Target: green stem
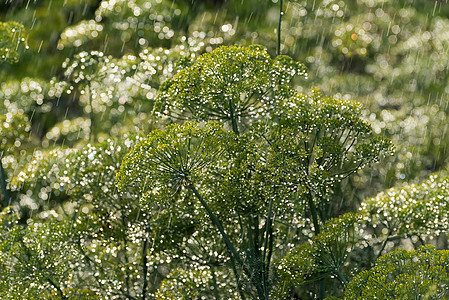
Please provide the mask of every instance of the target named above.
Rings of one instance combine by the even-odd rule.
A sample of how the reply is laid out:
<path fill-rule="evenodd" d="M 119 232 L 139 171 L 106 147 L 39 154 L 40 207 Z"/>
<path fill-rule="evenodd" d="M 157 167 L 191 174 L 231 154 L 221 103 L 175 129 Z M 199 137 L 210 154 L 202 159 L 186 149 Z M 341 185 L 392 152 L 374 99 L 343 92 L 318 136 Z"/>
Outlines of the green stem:
<path fill-rule="evenodd" d="M 324 300 L 326 297 L 326 293 L 325 278 L 321 278 L 319 284 L 319 298 L 320 300 Z"/>
<path fill-rule="evenodd" d="M 321 209 L 321 220 L 322 224 L 325 224 L 327 221 L 327 216 L 328 206 L 325 200 L 321 199 L 321 204 L 322 202 Z"/>
<path fill-rule="evenodd" d="M 238 136 L 239 136 L 239 132 L 237 122 L 235 118 L 235 114 L 231 99 L 228 99 L 228 103 L 229 107 L 231 121 L 232 127 L 233 132 Z"/>
<path fill-rule="evenodd" d="M 315 231 L 315 236 L 317 236 L 320 232 L 320 227 L 318 221 L 317 210 L 315 204 L 313 200 L 313 197 L 310 191 L 308 193 L 308 204 L 310 208 Z M 319 299 L 324 299 L 326 294 L 325 289 L 326 289 L 325 284 L 325 278 L 321 278 L 319 284 Z"/>
<path fill-rule="evenodd" d="M 249 247 L 248 256 L 249 262 L 252 273 L 251 274 L 251 281 L 259 282 L 257 266 L 256 260 L 257 261 L 254 239 L 252 232 L 252 216 L 248 215 L 247 219 L 248 219 L 247 235 L 248 237 L 248 249 Z"/>
<path fill-rule="evenodd" d="M 250 278 L 251 274 L 247 268 L 244 264 L 239 254 L 236 250 L 229 238 L 225 232 L 223 227 L 221 223 L 212 211 L 201 195 L 199 193 L 193 183 L 189 183 L 189 187 L 193 192 L 202 205 L 204 207 L 210 218 L 219 231 L 226 245 L 233 255 L 242 269 L 243 269 L 246 275 Z"/>
<path fill-rule="evenodd" d="M 218 300 L 220 299 L 218 291 L 218 286 L 216 277 L 215 268 L 212 264 L 210 267 L 211 271 L 213 284 L 214 290 L 214 295 L 216 300 Z"/>
<path fill-rule="evenodd" d="M 308 193 L 308 203 L 311 211 L 313 223 L 315 228 L 315 235 L 318 235 L 320 232 L 320 227 L 318 221 L 317 210 L 315 204 L 313 200 L 313 197 L 310 191 Z"/>
<path fill-rule="evenodd" d="M 345 287 L 348 285 L 348 282 L 346 278 L 342 272 L 338 269 L 335 270 L 335 275 L 337 275 L 337 276 L 341 282 Z"/>
<path fill-rule="evenodd" d="M 253 219 L 254 223 L 253 225 L 254 229 L 254 239 L 255 251 L 257 259 L 260 259 L 261 255 L 261 251 L 259 237 L 260 239 L 259 224 L 259 219 L 257 215 L 255 215 Z"/>
<path fill-rule="evenodd" d="M 271 259 L 273 252 L 274 237 L 273 232 L 273 226 L 270 226 L 269 238 L 268 253 L 266 267 L 266 280 L 268 280 L 269 276 L 269 267 L 271 263 Z M 273 219 L 274 221 L 274 218 Z"/>
<path fill-rule="evenodd" d="M 230 240 L 228 236 L 225 232 L 223 227 L 221 223 L 212 211 L 201 195 L 196 188 L 193 183 L 189 183 L 189 187 L 193 192 L 202 205 L 204 207 L 210 218 L 219 231 L 225 243 L 240 266 L 243 270 L 246 275 L 252 282 L 256 288 L 259 299 L 266 299 L 260 284 L 252 275 L 252 273 L 243 262 L 239 254 Z"/>
<path fill-rule="evenodd" d="M 51 278 L 47 277 L 46 276 L 47 281 L 57 290 L 62 300 L 68 299 L 64 294 L 59 285 L 56 284 Z"/>
<path fill-rule="evenodd" d="M 255 284 L 259 299 L 268 299 L 265 294 L 265 285 L 262 279 L 263 277 L 264 264 L 259 262 L 260 257 L 257 242 L 258 237 L 257 234 L 253 233 L 253 226 L 255 230 L 258 225 L 255 221 L 253 225 L 253 217 L 256 221 L 256 218 L 250 215 L 248 217 L 248 237 L 250 250 L 249 253 L 250 265 L 253 272 L 252 273 L 251 281 Z"/>
<path fill-rule="evenodd" d="M 2 160 L 3 154 L 3 150 L 0 154 L 0 167 L 1 185 L 2 191 L 4 196 L 4 200 L 5 206 L 6 207 L 10 205 L 10 200 L 9 191 L 7 190 L 6 173 L 3 167 Z"/>
<path fill-rule="evenodd" d="M 123 240 L 124 246 L 124 257 L 126 265 L 129 265 L 129 259 L 127 250 L 128 248 L 128 242 L 126 236 L 125 236 Z M 126 294 L 129 294 L 130 290 L 130 281 L 128 269 L 127 269 L 125 273 L 125 290 Z M 125 217 L 122 217 L 121 221 L 124 228 L 126 228 L 126 226 L 127 222 Z"/>
<path fill-rule="evenodd" d="M 280 11 L 279 16 L 278 33 L 278 40 L 277 55 L 280 55 L 281 53 L 281 28 L 283 12 L 283 0 L 280 0 Z"/>
<path fill-rule="evenodd" d="M 240 296 L 242 300 L 246 300 L 246 298 L 243 292 L 242 284 L 240 280 L 238 272 L 235 264 L 234 257 L 233 257 L 231 252 L 230 251 L 227 247 L 230 258 L 231 264 L 231 265 L 236 282 L 238 291 Z"/>
<path fill-rule="evenodd" d="M 265 234 L 264 247 L 262 256 L 262 260 L 264 264 L 264 267 L 262 275 L 262 280 L 264 284 L 264 289 L 265 297 L 268 298 L 268 290 L 265 283 L 268 279 L 269 262 L 267 260 L 266 262 L 266 257 L 268 245 L 270 234 L 272 227 L 271 217 L 273 202 L 273 197 L 270 197 L 269 207 L 268 212 L 266 223 Z"/>
<path fill-rule="evenodd" d="M 149 237 L 145 237 L 142 252 L 142 265 L 143 279 L 142 296 L 142 300 L 145 300 L 148 287 L 148 282 L 147 275 L 148 271 L 147 260 L 148 238 Z M 147 234 L 147 232 L 144 233 Z"/>
<path fill-rule="evenodd" d="M 247 227 L 248 233 L 248 240 L 249 246 L 249 258 L 253 265 L 254 265 L 257 259 L 256 248 L 252 231 L 252 226 L 253 228 L 252 221 L 252 216 L 249 215 L 248 218 L 248 229 Z"/>
<path fill-rule="evenodd" d="M 388 242 L 392 232 L 391 227 L 388 231 L 387 236 L 382 245 L 380 250 L 379 251 L 377 255 L 376 260 L 382 255 L 382 253 L 386 246 L 387 242 Z"/>

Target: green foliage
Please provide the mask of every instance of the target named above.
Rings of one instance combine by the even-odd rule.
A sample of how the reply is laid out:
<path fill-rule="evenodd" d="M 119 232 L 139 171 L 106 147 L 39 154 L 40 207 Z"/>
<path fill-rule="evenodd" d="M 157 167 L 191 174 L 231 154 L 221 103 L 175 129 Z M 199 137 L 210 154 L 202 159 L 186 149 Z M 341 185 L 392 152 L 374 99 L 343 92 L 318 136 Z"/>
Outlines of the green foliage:
<path fill-rule="evenodd" d="M 283 1 L 280 50 L 290 56 L 275 56 L 280 1 L 104 0 L 44 0 L 40 1 L 7 1 L 0 6 L 0 93 L 1 178 L 3 202 L 13 205 L 17 215 L 6 211 L 2 214 L 1 243 L 0 297 L 7 299 L 48 299 L 249 298 L 319 298 L 343 296 L 346 282 L 363 269 L 358 285 L 381 276 L 377 266 L 371 269 L 375 257 L 399 247 L 417 247 L 427 242 L 444 247 L 447 229 L 447 179 L 443 172 L 415 185 L 430 174 L 447 168 L 447 127 L 448 49 L 449 8 L 442 1 L 324 0 Z M 444 284 L 445 276 L 429 279 L 423 259 L 393 252 L 394 257 L 377 262 L 383 267 L 380 290 L 393 287 L 432 298 Z M 392 142 L 377 135 L 384 131 L 397 147 L 397 155 L 372 168 L 365 168 L 392 152 Z M 438 257 L 442 252 L 428 248 L 416 251 Z M 342 213 L 356 210 L 363 204 L 358 216 Z M 447 271 L 439 267 L 431 272 L 442 275 Z M 372 197 L 395 184 L 399 186 Z M 407 265 L 416 269 L 393 269 Z M 346 99 L 361 99 L 363 105 Z M 308 86 L 320 86 L 307 93 Z"/>
<path fill-rule="evenodd" d="M 16 113 L 16 114 L 9 113 L 0 115 L 0 137 L 1 141 L 0 148 L 2 152 L 8 153 L 13 152 L 17 152 L 17 150 L 26 139 L 29 136 L 30 126 L 28 118 L 25 115 Z"/>
<path fill-rule="evenodd" d="M 6 112 L 20 112 L 29 114 L 41 108 L 42 112 L 47 113 L 51 110 L 52 106 L 48 100 L 55 98 L 60 98 L 64 92 L 64 87 L 62 84 L 58 84 L 54 82 L 47 82 L 39 78 L 34 78 L 26 77 L 20 80 L 9 80 L 1 84 L 0 95 L 4 100 L 4 102 L 0 104 L 1 111 Z"/>
<path fill-rule="evenodd" d="M 188 68 L 180 72 L 170 80 L 164 84 L 161 95 L 157 99 L 156 111 L 177 118 L 184 118 L 189 117 L 195 120 L 216 120 L 232 122 L 233 128 L 237 128 L 236 121 L 242 121 L 246 118 L 253 118 L 257 116 L 268 117 L 282 100 L 292 95 L 293 91 L 288 85 L 295 75 L 307 76 L 305 66 L 283 55 L 272 60 L 264 48 L 257 46 L 247 47 L 220 47 L 210 53 L 204 54 Z"/>
<path fill-rule="evenodd" d="M 283 55 L 271 60 L 267 52 L 259 47 L 222 47 L 208 54 L 204 54 L 162 86 L 163 93 L 156 101 L 156 109 L 176 118 L 191 118 L 199 120 L 217 119 L 223 122 L 229 122 L 235 135 L 225 131 L 218 123 L 205 123 L 205 129 L 200 128 L 197 124 L 188 122 L 183 125 L 170 125 L 163 131 L 153 131 L 146 140 L 138 144 L 127 156 L 118 175 L 118 186 L 123 193 L 128 188 L 137 188 L 145 206 L 165 204 L 194 193 L 222 236 L 224 242 L 246 277 L 247 285 L 254 284 L 258 298 L 267 297 L 270 287 L 269 268 L 272 252 L 266 248 L 270 242 L 271 214 L 280 214 L 279 218 L 288 222 L 289 217 L 300 218 L 306 198 L 314 220 L 315 231 L 320 232 L 317 214 L 326 222 L 326 205 L 335 184 L 359 169 L 377 160 L 383 154 L 390 154 L 392 147 L 389 140 L 374 137 L 370 126 L 360 118 L 361 108 L 358 103 L 326 97 L 316 90 L 307 95 L 297 95 L 289 85 L 294 75 L 305 72 L 304 66 Z M 240 226 L 241 238 L 229 237 L 217 215 L 228 224 L 232 224 L 231 219 Z M 259 214 L 266 218 L 260 231 L 251 229 L 260 227 Z M 240 136 L 239 131 L 245 123 L 254 124 L 247 127 L 244 134 Z M 255 122 L 260 115 L 268 118 L 265 122 Z M 244 255 L 239 254 L 235 247 L 240 248 Z M 320 205 L 318 213 L 314 201 Z"/>
<path fill-rule="evenodd" d="M 397 299 L 446 299 L 449 280 L 448 274 L 449 254 L 448 250 L 437 250 L 431 246 L 423 246 L 416 250 L 407 251 L 405 250 L 396 250 L 379 258 L 375 266 L 371 269 L 360 273 L 350 282 L 346 290 L 344 299 L 384 299 L 388 298 Z"/>
<path fill-rule="evenodd" d="M 181 69 L 189 65 L 191 60 L 197 55 L 195 51 L 189 49 L 185 43 L 169 49 L 159 48 L 146 48 L 137 55 L 125 55 L 120 58 L 114 58 L 97 51 L 79 53 L 64 63 L 65 75 L 70 84 L 61 81 L 58 85 L 65 86 L 68 94 L 80 94 L 79 102 L 85 113 L 89 113 L 90 119 L 82 122 L 78 119 L 73 119 L 73 125 L 84 126 L 81 132 L 87 132 L 90 126 L 97 130 L 97 135 L 107 138 L 103 133 L 108 132 L 115 134 L 125 134 L 129 132 L 146 133 L 156 127 L 151 113 L 158 88 L 162 82 L 171 77 Z M 71 140 L 75 140 L 73 136 L 77 133 L 75 126 L 70 126 L 69 121 L 63 120 L 48 131 L 48 139 L 58 139 L 67 138 Z M 98 115 L 106 120 L 98 125 L 94 122 Z M 60 137 L 62 131 L 67 133 Z M 84 134 L 87 138 L 89 134 Z M 94 124 L 85 124 L 89 122 Z"/>
<path fill-rule="evenodd" d="M 25 37 L 25 30 L 23 25 L 16 22 L 11 21 L 9 22 L 0 22 L 0 63 L 6 62 L 11 63 L 18 62 L 19 58 L 19 51 L 26 47 Z"/>
<path fill-rule="evenodd" d="M 348 213 L 336 218 L 329 220 L 325 225 L 322 232 L 312 238 L 311 243 L 307 242 L 292 250 L 279 262 L 277 269 L 279 280 L 277 288 L 274 292 L 275 298 L 284 298 L 293 288 L 331 276 L 335 276 L 342 285 L 346 286 L 347 280 L 341 269 L 345 262 L 355 242 L 355 237 L 354 226 L 359 220 L 359 216 L 352 213 Z"/>
<path fill-rule="evenodd" d="M 180 44 L 169 49 L 159 48 L 145 48 L 136 56 L 130 55 L 126 55 L 118 59 L 107 59 L 103 64 L 99 64 L 95 70 L 92 70 L 92 80 L 90 80 L 90 91 L 92 95 L 93 112 L 99 114 L 109 113 L 113 119 L 119 119 L 125 111 L 130 113 L 134 110 L 142 114 L 151 112 L 158 89 L 162 82 L 170 78 L 181 69 L 188 65 L 190 60 L 196 56 L 195 52 L 188 49 L 186 45 Z M 86 99 L 81 99 L 83 105 L 88 105 Z M 125 76 L 125 80 L 121 79 Z"/>
<path fill-rule="evenodd" d="M 448 228 L 449 209 L 447 205 L 448 201 L 449 178 L 436 174 L 419 184 L 412 184 L 401 187 L 395 187 L 379 194 L 375 197 L 364 200 L 361 205 L 360 212 L 363 216 L 365 221 L 375 227 L 377 226 L 387 228 L 390 234 L 398 235 L 404 237 L 409 237 L 415 235 L 438 235 L 442 232 L 447 232 Z"/>
<path fill-rule="evenodd" d="M 161 284 L 161 286 L 155 294 L 155 299 L 186 299 L 190 298 L 193 299 L 199 297 L 199 291 L 211 281 L 211 277 L 210 273 L 206 270 L 174 270 Z"/>
<path fill-rule="evenodd" d="M 320 198 L 326 199 L 333 185 L 365 166 L 377 161 L 381 155 L 391 155 L 393 148 L 391 142 L 387 139 L 374 136 L 371 126 L 360 117 L 361 105 L 357 102 L 342 100 L 324 96 L 319 90 L 312 90 L 309 95 L 297 95 L 289 99 L 284 100 L 279 107 L 279 114 L 278 119 L 274 125 L 268 124 L 269 128 L 274 131 L 274 136 L 270 139 L 273 167 L 287 176 L 297 176 L 296 181 L 293 177 L 290 183 L 306 192 L 311 191 Z"/>
<path fill-rule="evenodd" d="M 175 269 L 163 280 L 160 287 L 154 295 L 154 298 L 159 300 L 168 299 L 191 299 L 212 298 L 218 295 L 229 294 L 223 290 L 224 286 L 218 286 L 216 282 L 214 286 L 215 276 L 226 277 L 226 274 L 213 274 L 210 270 L 202 268 L 204 269 L 197 269 L 193 270 L 185 269 Z M 231 297 L 238 297 L 238 294 L 231 295 Z"/>
<path fill-rule="evenodd" d="M 90 130 L 90 119 L 82 117 L 78 117 L 70 120 L 65 120 L 57 123 L 47 131 L 43 140 L 43 143 L 47 145 L 51 145 L 63 143 L 67 145 L 71 146 L 75 144 L 80 140 L 87 140 Z"/>
<path fill-rule="evenodd" d="M 72 150 L 68 149 L 56 149 L 48 151 L 36 151 L 33 156 L 32 160 L 24 166 L 16 175 L 11 178 L 10 187 L 11 191 L 26 191 L 19 195 L 20 205 L 23 213 L 26 210 L 37 211 L 44 209 L 50 209 L 54 208 L 49 201 L 53 196 L 64 198 L 67 187 L 70 183 L 69 176 L 60 177 L 59 173 L 63 167 L 62 160 Z M 44 213 L 46 218 L 49 213 Z"/>
<path fill-rule="evenodd" d="M 10 208 L 6 208 L 1 214 L 2 238 L 0 245 L 0 259 L 3 267 L 0 274 L 2 278 L 0 292 L 3 299 L 47 299 L 48 295 L 54 292 L 62 299 L 66 299 L 72 292 L 79 293 L 70 282 L 77 273 L 77 265 L 73 263 L 82 259 L 77 249 L 77 245 L 72 242 L 73 228 L 70 220 L 48 222 L 44 223 L 34 223 L 24 227 L 17 223 L 17 217 L 12 213 Z"/>
<path fill-rule="evenodd" d="M 165 46 L 170 45 L 169 41 L 175 38 L 179 33 L 178 29 L 182 28 L 187 17 L 186 13 L 187 9 L 182 5 L 168 1 L 153 0 L 149 1 L 138 0 L 128 1 L 113 1 L 105 0 L 100 2 L 98 9 L 95 12 L 95 18 L 90 20 L 84 20 L 73 26 L 68 27 L 62 32 L 61 37 L 58 43 L 58 49 L 61 49 L 82 46 L 89 49 L 101 49 L 106 52 L 114 54 L 126 52 L 136 53 L 140 49 L 153 45 Z M 101 48 L 101 44 L 108 42 L 108 45 Z"/>
<path fill-rule="evenodd" d="M 180 208 L 176 219 L 171 221 L 175 212 L 167 212 L 162 206 L 158 208 L 158 215 L 146 210 L 142 210 L 139 204 L 137 195 L 128 190 L 127 196 L 118 195 L 114 182 L 124 156 L 139 139 L 124 137 L 119 140 L 108 140 L 99 144 L 87 145 L 77 151 L 66 156 L 63 160 L 64 168 L 59 174 L 61 179 L 68 178 L 67 192 L 74 204 L 79 217 L 77 221 L 77 230 L 81 237 L 79 241 L 86 264 L 83 269 L 94 276 L 86 287 L 102 294 L 104 299 L 112 299 L 126 295 L 132 295 L 136 296 L 146 292 L 144 286 L 154 289 L 153 284 L 158 281 L 161 276 L 156 270 L 167 258 L 160 250 L 170 247 L 173 240 L 179 240 L 192 226 L 192 220 L 181 213 Z M 148 272 L 153 269 L 152 275 Z"/>
<path fill-rule="evenodd" d="M 269 199 L 274 198 L 276 214 L 288 221 L 295 214 L 303 214 L 305 201 L 310 193 L 316 202 L 325 204 L 332 194 L 333 188 L 337 183 L 363 167 L 377 161 L 383 155 L 389 155 L 392 151 L 391 142 L 386 139 L 375 137 L 370 126 L 360 118 L 361 105 L 357 102 L 341 100 L 325 96 L 317 90 L 313 90 L 307 95 L 299 95 L 286 99 L 278 105 L 274 121 L 265 121 L 256 123 L 232 145 L 228 145 L 226 160 L 234 162 L 225 174 L 212 178 L 210 185 L 216 186 L 208 197 L 218 198 L 217 202 L 222 203 L 223 209 L 236 209 L 241 213 L 266 213 Z"/>
<path fill-rule="evenodd" d="M 317 79 L 309 84 L 318 86 L 330 94 L 347 99 L 360 99 L 371 112 L 367 117 L 373 125 L 375 132 L 379 133 L 383 130 L 396 146 L 398 152 L 395 156 L 385 160 L 377 168 L 357 174 L 351 184 L 345 190 L 347 197 L 351 197 L 352 191 L 356 189 L 355 194 L 360 196 L 359 202 L 365 197 L 370 197 L 377 192 L 369 192 L 374 189 L 378 191 L 406 181 L 422 180 L 446 165 L 446 150 L 448 141 L 444 131 L 447 107 L 442 97 L 447 87 L 446 56 L 443 50 L 447 42 L 447 35 L 441 31 L 447 28 L 448 8 L 439 1 L 413 3 L 409 1 L 362 1 L 290 1 L 284 18 L 283 29 L 285 48 L 284 53 L 289 53 L 293 57 L 301 57 L 308 67 L 312 78 Z M 429 12 L 433 16 L 428 18 Z"/>
<path fill-rule="evenodd" d="M 71 240 L 77 247 L 82 259 L 78 264 L 80 276 L 69 279 L 70 284 L 79 284 L 85 289 L 101 295 L 103 299 L 111 299 L 125 294 L 140 295 L 145 284 L 147 291 L 155 290 L 155 286 L 163 277 L 167 269 L 166 262 L 175 261 L 182 251 L 171 253 L 169 258 L 164 251 L 175 247 L 179 241 L 189 237 L 198 223 L 189 197 L 180 198 L 168 205 L 154 205 L 150 207 L 140 206 L 138 195 L 128 188 L 126 196 L 118 194 L 115 185 L 115 177 L 123 158 L 138 139 L 127 137 L 117 140 L 108 140 L 99 144 L 87 145 L 77 150 L 54 150 L 47 153 L 36 153 L 34 160 L 21 171 L 11 182 L 12 189 L 24 192 L 19 206 L 27 206 L 36 215 L 32 220 L 39 222 L 48 219 L 50 215 L 60 217 L 67 214 L 74 218 L 74 222 Z M 57 205 L 49 200 L 54 197 L 67 200 Z M 161 271 L 157 272 L 159 266 Z"/>
<path fill-rule="evenodd" d="M 105 56 L 102 52 L 94 51 L 89 52 L 82 52 L 75 55 L 72 59 L 68 59 L 64 62 L 62 66 L 65 69 L 64 76 L 75 83 L 84 86 L 92 81 L 92 79 L 101 75 L 95 72 L 98 69 L 97 66 L 109 62 L 112 57 Z"/>
<path fill-rule="evenodd" d="M 140 193 L 150 201 L 152 197 L 169 198 L 184 186 L 197 181 L 208 174 L 203 174 L 204 168 L 218 160 L 224 146 L 231 140 L 232 136 L 224 130 L 220 124 L 215 122 L 210 122 L 201 127 L 193 122 L 188 122 L 183 125 L 170 125 L 164 130 L 155 130 L 143 141 L 136 145 L 125 158 L 119 173 L 117 183 L 120 190 L 125 191 L 130 186 L 136 186 Z"/>

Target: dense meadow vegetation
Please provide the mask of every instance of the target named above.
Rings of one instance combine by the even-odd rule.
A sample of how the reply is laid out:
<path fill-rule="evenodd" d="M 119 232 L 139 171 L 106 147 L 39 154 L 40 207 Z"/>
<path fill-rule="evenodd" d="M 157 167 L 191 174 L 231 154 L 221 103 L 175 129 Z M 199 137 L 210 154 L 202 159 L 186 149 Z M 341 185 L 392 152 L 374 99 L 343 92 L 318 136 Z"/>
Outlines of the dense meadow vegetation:
<path fill-rule="evenodd" d="M 39 0 L 0 1 L 0 299 L 416 299 L 447 299 L 449 295 L 449 255 L 447 238 L 449 223 L 448 125 L 449 121 L 449 5 L 443 0 Z"/>

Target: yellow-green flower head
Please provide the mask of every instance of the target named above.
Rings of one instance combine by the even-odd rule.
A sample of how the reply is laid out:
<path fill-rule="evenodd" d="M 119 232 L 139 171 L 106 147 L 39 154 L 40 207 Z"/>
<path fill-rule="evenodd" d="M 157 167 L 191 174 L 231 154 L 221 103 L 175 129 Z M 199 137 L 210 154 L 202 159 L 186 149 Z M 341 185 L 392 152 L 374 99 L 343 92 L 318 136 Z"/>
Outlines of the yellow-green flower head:
<path fill-rule="evenodd" d="M 124 193 L 128 187 L 136 187 L 142 194 L 149 193 L 159 194 L 167 192 L 169 195 L 178 190 L 183 186 L 194 182 L 201 173 L 205 167 L 213 163 L 217 160 L 232 137 L 232 133 L 225 131 L 218 122 L 209 122 L 201 126 L 194 122 L 188 122 L 182 125 L 172 124 L 164 130 L 156 130 L 150 133 L 147 138 L 136 145 L 127 155 L 123 161 L 121 168 L 117 176 L 117 182 L 119 190 Z"/>
<path fill-rule="evenodd" d="M 262 46 L 242 47 L 233 46 L 231 47 L 220 47 L 209 53 L 204 54 L 195 61 L 190 67 L 183 70 L 162 86 L 162 94 L 157 98 L 156 109 L 160 113 L 176 117 L 190 116 L 197 120 L 214 120 L 229 121 L 234 117 L 238 119 L 266 115 L 275 108 L 276 104 L 287 97 L 291 96 L 294 92 L 292 88 L 287 86 L 295 75 L 307 76 L 306 67 L 287 56 L 279 56 L 273 59 Z"/>

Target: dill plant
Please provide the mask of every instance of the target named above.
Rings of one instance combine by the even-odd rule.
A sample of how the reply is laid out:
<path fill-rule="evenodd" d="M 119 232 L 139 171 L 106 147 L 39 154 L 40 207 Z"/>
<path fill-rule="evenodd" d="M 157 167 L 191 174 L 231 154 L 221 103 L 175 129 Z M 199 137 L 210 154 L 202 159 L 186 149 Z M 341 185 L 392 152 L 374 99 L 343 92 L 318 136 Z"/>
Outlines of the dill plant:
<path fill-rule="evenodd" d="M 390 153 L 392 148 L 389 140 L 374 136 L 371 127 L 360 118 L 361 106 L 357 103 L 324 96 L 318 89 L 303 96 L 290 87 L 293 77 L 306 74 L 302 65 L 285 56 L 272 59 L 261 46 L 246 47 L 222 47 L 202 56 L 163 85 L 155 106 L 157 114 L 179 122 L 191 119 L 202 123 L 188 122 L 181 125 L 170 125 L 164 130 L 153 131 L 126 156 L 117 178 L 118 187 L 124 194 L 128 188 L 138 189 L 141 203 L 160 201 L 173 201 L 178 195 L 189 194 L 194 196 L 206 212 L 226 247 L 240 297 L 254 297 L 268 300 L 274 283 L 271 261 L 276 254 L 273 241 L 287 237 L 273 235 L 276 217 L 281 221 L 290 217 L 301 218 L 304 206 L 311 216 L 316 237 L 322 237 L 321 228 L 329 218 L 326 214 L 332 189 L 335 184 L 360 169 L 378 160 L 380 156 Z M 346 285 L 344 276 L 335 265 L 333 270 Z"/>

